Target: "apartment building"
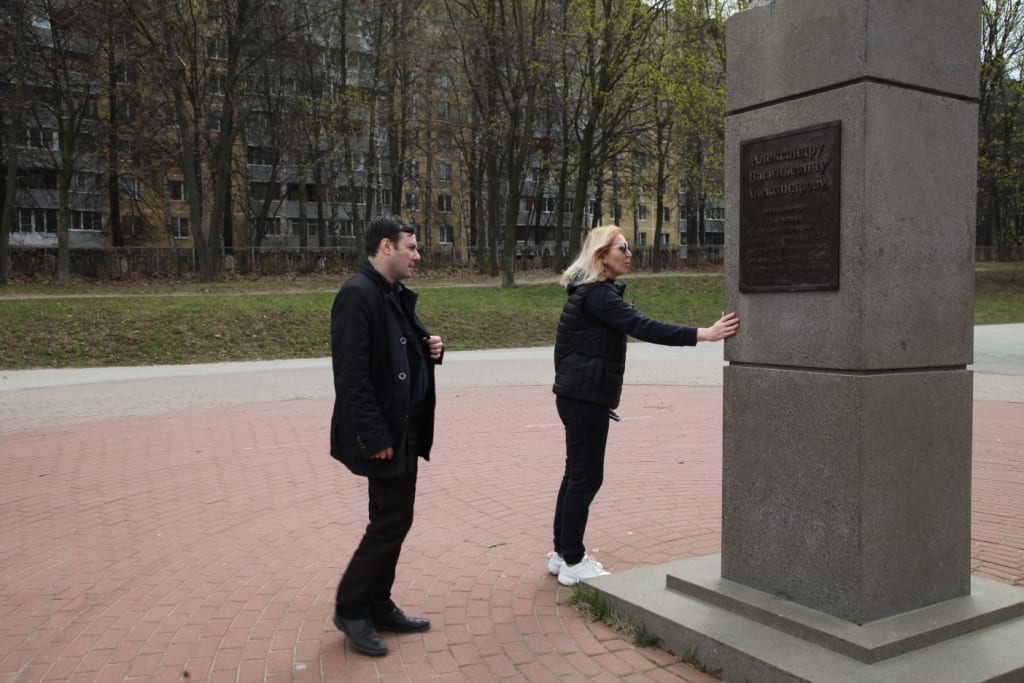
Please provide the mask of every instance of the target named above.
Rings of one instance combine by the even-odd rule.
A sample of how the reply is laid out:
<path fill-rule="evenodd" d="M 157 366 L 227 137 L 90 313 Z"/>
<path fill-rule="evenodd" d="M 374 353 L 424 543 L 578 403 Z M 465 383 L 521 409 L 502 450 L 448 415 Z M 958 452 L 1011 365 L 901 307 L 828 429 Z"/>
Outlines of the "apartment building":
<path fill-rule="evenodd" d="M 404 98 L 388 100 L 370 80 L 375 57 L 373 43 L 356 24 L 343 35 L 335 24 L 310 25 L 280 45 L 291 58 L 267 58 L 231 91 L 225 77 L 230 53 L 223 2 L 192 0 L 199 18 L 196 72 L 203 68 L 204 98 L 185 105 L 204 108 L 200 126 L 184 131 L 179 106 L 161 82 L 168 74 L 150 67 L 143 39 L 127 29 L 96 37 L 57 40 L 48 17 L 32 16 L 35 50 L 66 53 L 81 63 L 77 85 L 66 95 L 82 106 L 80 136 L 72 139 L 60 133 L 61 123 L 53 106 L 29 113 L 20 133 L 16 223 L 9 242 L 16 247 L 55 247 L 59 222 L 61 174 L 71 165 L 69 237 L 72 248 L 123 246 L 189 249 L 194 246 L 197 210 L 200 221 L 215 198 L 207 197 L 198 206 L 190 194 L 180 151 L 187 134 L 197 146 L 210 145 L 221 130 L 221 114 L 229 97 L 239 130 L 230 155 L 231 173 L 222 225 L 207 228 L 221 230 L 225 252 L 235 248 L 286 249 L 328 248 L 360 252 L 362 226 L 376 214 L 398 210 L 420 226 L 423 252 L 464 264 L 491 241 L 502 251 L 504 225 L 488 226 L 480 168 L 469 166 L 467 151 L 476 132 L 465 107 L 455 66 L 442 60 L 422 67 L 402 86 Z M 678 173 L 664 181 L 659 200 L 639 178 L 649 177 L 651 162 L 634 154 L 632 179 L 616 178 L 614 187 L 591 187 L 583 219 L 585 227 L 598 222 L 619 224 L 636 249 L 679 251 L 687 246 L 686 199 Z M 516 257 L 531 259 L 568 249 L 573 197 L 559 199 L 556 179 L 532 163 L 525 172 L 518 207 L 501 207 L 516 212 Z M 722 244 L 725 210 L 719 198 L 702 199 L 696 233 L 702 245 Z M 37 77 L 30 86 L 41 103 L 65 85 Z M 199 192 L 209 194 L 212 171 L 206 158 L 197 156 Z M 74 154 L 61 154 L 65 144 L 75 144 Z"/>

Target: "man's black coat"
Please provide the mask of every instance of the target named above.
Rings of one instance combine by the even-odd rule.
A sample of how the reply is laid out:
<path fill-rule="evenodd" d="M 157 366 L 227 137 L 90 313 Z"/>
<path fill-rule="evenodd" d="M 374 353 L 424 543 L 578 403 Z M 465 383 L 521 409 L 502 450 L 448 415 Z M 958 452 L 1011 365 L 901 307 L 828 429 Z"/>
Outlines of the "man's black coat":
<path fill-rule="evenodd" d="M 342 286 L 332 306 L 331 337 L 335 398 L 331 430 L 331 455 L 345 464 L 356 475 L 391 478 L 406 472 L 409 465 L 408 458 L 418 456 L 428 459 L 432 443 L 435 405 L 434 365 L 440 361 L 431 361 L 425 340 L 429 335 L 415 314 L 416 294 L 398 283 L 392 285 L 365 260 L 356 274 Z M 412 378 L 406 344 L 421 344 L 428 384 L 417 414 L 412 416 Z M 401 329 L 399 305 L 403 308 L 416 338 L 408 339 Z M 392 460 L 371 460 L 370 456 L 389 447 L 395 449 Z M 409 428 L 418 429 L 415 437 L 416 453 L 407 453 L 407 432 Z"/>

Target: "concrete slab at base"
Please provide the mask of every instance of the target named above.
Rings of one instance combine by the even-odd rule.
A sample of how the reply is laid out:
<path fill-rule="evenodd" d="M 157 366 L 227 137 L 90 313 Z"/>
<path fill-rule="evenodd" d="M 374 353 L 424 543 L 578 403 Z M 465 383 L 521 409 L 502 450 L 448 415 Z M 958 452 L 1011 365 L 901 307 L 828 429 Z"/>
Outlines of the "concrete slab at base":
<path fill-rule="evenodd" d="M 666 583 L 670 575 L 681 581 L 709 587 L 718 555 L 647 567 L 588 580 L 582 588 L 602 595 L 612 611 L 660 638 L 664 647 L 682 658 L 696 660 L 728 683 L 873 683 L 884 680 L 905 683 L 1006 683 L 1024 681 L 1024 616 L 1015 616 L 1024 602 L 1024 590 L 975 577 L 971 586 L 979 595 L 932 606 L 860 627 L 794 604 L 777 611 L 781 618 L 796 623 L 783 630 L 756 613 L 775 599 L 756 590 L 762 603 L 751 601 L 751 614 L 738 614 L 735 605 L 728 607 L 669 589 Z M 813 633 L 887 655 L 895 648 L 908 651 L 871 663 L 838 653 L 833 642 L 829 648 L 800 636 Z M 723 598 L 724 602 L 749 599 L 740 590 Z M 980 629 L 962 633 L 979 625 Z"/>
<path fill-rule="evenodd" d="M 724 578 L 721 574 L 721 555 L 712 555 L 687 561 L 685 574 L 667 573 L 666 584 L 669 589 L 717 605 L 815 644 L 867 663 L 874 663 L 1006 621 L 1024 616 L 1024 590 L 979 577 L 971 577 L 971 594 L 874 621 L 862 626 Z"/>

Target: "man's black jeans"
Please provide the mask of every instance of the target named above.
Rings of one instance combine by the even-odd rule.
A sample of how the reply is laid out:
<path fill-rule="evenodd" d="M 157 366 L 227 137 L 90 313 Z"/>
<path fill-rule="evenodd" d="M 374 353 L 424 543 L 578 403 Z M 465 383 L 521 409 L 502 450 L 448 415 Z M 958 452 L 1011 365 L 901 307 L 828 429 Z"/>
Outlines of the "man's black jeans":
<path fill-rule="evenodd" d="M 339 583 L 336 599 L 336 614 L 345 619 L 355 619 L 381 617 L 390 612 L 394 605 L 390 597 L 402 544 L 412 525 L 417 477 L 417 459 L 413 455 L 411 470 L 398 477 L 390 478 L 368 477 L 369 511 L 369 522 L 362 539 Z"/>
<path fill-rule="evenodd" d="M 585 553 L 584 538 L 589 512 L 589 506 L 603 483 L 604 460 L 609 427 L 608 409 L 593 403 L 557 397 L 556 406 L 566 434 L 566 451 L 565 470 L 558 493 L 554 521 L 554 550 L 561 554 L 566 564 L 575 564 L 581 561 Z"/>

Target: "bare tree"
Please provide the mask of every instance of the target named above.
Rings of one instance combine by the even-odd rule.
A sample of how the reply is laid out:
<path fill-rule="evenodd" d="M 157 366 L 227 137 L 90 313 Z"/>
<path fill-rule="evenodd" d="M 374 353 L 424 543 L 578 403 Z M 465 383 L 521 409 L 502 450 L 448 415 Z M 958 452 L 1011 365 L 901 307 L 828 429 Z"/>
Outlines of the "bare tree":
<path fill-rule="evenodd" d="M 676 7 L 673 37 L 676 44 L 680 47 L 676 87 L 671 91 L 682 137 L 681 173 L 685 196 L 685 210 L 688 262 L 695 263 L 704 257 L 705 228 L 704 221 L 709 196 L 721 196 L 723 180 L 725 101 L 725 4 L 719 0 L 690 0 Z"/>
<path fill-rule="evenodd" d="M 200 278 L 206 282 L 220 275 L 222 249 L 231 242 L 234 229 L 236 148 L 249 111 L 245 95 L 246 77 L 296 32 L 291 8 L 275 0 L 184 0 L 174 3 L 152 1 L 136 3 L 136 29 L 158 57 L 151 61 L 153 81 L 161 85 L 167 123 L 176 140 L 176 162 L 183 175 Z M 279 83 L 280 88 L 289 88 L 288 83 Z"/>
<path fill-rule="evenodd" d="M 570 232 L 570 253 L 575 253 L 580 246 L 589 186 L 595 187 L 597 212 L 593 216 L 599 218 L 603 188 L 603 175 L 628 139 L 624 132 L 632 122 L 633 109 L 638 106 L 639 69 L 652 42 L 655 16 L 666 8 L 663 2 L 646 3 L 633 0 L 583 0 L 569 3 L 567 10 L 571 17 L 567 24 L 569 32 L 567 38 L 572 57 L 572 86 L 578 93 L 579 108 L 571 117 L 579 159 L 574 195 L 573 222 Z"/>
<path fill-rule="evenodd" d="M 1024 9 L 1020 0 L 986 0 L 983 7 L 982 45 L 979 112 L 978 220 L 976 242 L 979 246 L 994 247 L 1004 256 L 1008 247 L 1024 243 L 1024 194 L 1021 190 L 1021 179 L 1024 174 L 1024 125 L 1022 107 L 1024 103 L 1024 84 L 1021 79 L 1024 65 Z"/>
<path fill-rule="evenodd" d="M 538 102 L 540 90 L 553 72 L 545 50 L 550 28 L 549 5 L 543 0 L 452 0 L 446 4 L 452 21 L 459 25 L 464 67 L 479 110 L 485 113 L 485 129 L 492 134 L 485 144 L 489 182 L 488 202 L 492 219 L 496 218 L 500 188 L 504 190 L 502 287 L 513 286 L 518 218 L 524 176 L 528 162 L 538 150 L 534 137 L 538 123 Z"/>
<path fill-rule="evenodd" d="M 57 199 L 58 281 L 66 285 L 70 278 L 70 232 L 72 225 L 71 187 L 81 166 L 96 167 L 98 120 L 98 77 L 101 70 L 98 34 L 102 19 L 100 8 L 94 0 L 32 0 L 26 3 L 29 16 L 27 51 L 30 57 L 26 91 L 31 101 L 25 112 L 28 141 L 37 162 L 57 169 Z"/>
<path fill-rule="evenodd" d="M 10 237 L 16 216 L 17 184 L 20 156 L 19 152 L 24 133 L 24 111 L 28 54 L 26 48 L 26 36 L 30 28 L 27 6 L 15 3 L 0 13 L 0 149 L 3 155 L 0 164 L 3 192 L 0 208 L 0 286 L 8 284 L 8 267 L 10 252 Z"/>

